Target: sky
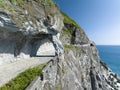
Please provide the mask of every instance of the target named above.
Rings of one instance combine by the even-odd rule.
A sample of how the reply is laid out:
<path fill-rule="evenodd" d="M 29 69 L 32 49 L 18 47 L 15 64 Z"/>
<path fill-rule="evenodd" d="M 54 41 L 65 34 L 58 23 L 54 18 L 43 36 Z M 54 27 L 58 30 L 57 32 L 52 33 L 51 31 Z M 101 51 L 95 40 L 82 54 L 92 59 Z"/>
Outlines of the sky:
<path fill-rule="evenodd" d="M 67 14 L 71 17 L 82 27 L 89 38 L 89 39 L 94 41 L 97 45 L 120 45 L 120 0 L 53 0 L 57 3 L 61 10 Z"/>

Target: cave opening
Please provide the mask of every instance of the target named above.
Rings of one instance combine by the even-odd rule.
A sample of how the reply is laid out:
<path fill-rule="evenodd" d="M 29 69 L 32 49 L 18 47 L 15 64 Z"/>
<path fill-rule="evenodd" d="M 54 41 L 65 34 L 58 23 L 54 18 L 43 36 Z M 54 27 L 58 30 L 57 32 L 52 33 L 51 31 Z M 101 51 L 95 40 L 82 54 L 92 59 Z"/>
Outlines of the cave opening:
<path fill-rule="evenodd" d="M 39 34 L 30 38 L 32 38 L 32 40 L 30 42 L 31 46 L 31 50 L 30 55 L 32 57 L 55 57 L 56 53 L 55 51 L 55 47 L 52 39 L 52 35 L 50 34 Z"/>

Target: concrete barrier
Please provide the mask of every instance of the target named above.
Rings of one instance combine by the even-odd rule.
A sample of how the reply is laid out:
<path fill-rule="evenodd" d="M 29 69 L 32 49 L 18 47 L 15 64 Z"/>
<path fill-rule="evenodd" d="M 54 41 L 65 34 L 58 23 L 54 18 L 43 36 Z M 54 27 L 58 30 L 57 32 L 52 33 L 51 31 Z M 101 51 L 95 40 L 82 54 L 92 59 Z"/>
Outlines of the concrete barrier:
<path fill-rule="evenodd" d="M 41 81 L 39 76 L 37 76 L 30 84 L 25 90 L 40 90 L 41 86 Z"/>

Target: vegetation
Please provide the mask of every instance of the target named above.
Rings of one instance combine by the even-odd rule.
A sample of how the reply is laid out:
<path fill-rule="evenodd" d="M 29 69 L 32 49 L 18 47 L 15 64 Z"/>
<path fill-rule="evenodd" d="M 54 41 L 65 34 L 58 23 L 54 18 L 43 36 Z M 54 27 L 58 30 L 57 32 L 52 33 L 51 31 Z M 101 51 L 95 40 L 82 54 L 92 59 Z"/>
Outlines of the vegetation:
<path fill-rule="evenodd" d="M 25 89 L 32 81 L 36 76 L 39 76 L 43 68 L 46 64 L 47 63 L 43 64 L 42 64 L 38 66 L 31 68 L 28 69 L 21 73 L 15 78 L 10 81 L 6 84 L 0 88 L 0 90 L 25 90 Z"/>
<path fill-rule="evenodd" d="M 61 11 L 61 15 L 62 14 L 64 18 L 64 22 L 66 23 L 70 23 L 74 24 L 77 28 L 80 28 L 80 26 L 72 19 L 66 14 L 65 13 Z"/>
<path fill-rule="evenodd" d="M 75 31 L 74 31 L 76 28 L 81 29 L 81 27 L 72 19 L 66 14 L 65 13 L 61 11 L 61 15 L 62 14 L 64 18 L 64 21 L 65 27 L 63 28 L 63 32 L 64 34 L 69 36 L 71 41 L 71 44 L 74 44 L 75 42 Z"/>
<path fill-rule="evenodd" d="M 23 7 L 23 5 L 26 2 L 30 1 L 30 0 L 9 0 L 13 5 L 19 6 L 19 7 Z M 55 5 L 57 7 L 57 5 L 53 2 L 53 0 L 34 0 L 36 2 L 40 4 L 50 5 L 50 6 Z M 5 0 L 0 0 L 0 7 L 6 7 L 5 3 L 7 2 Z M 31 1 L 33 1 L 31 0 Z"/>
<path fill-rule="evenodd" d="M 71 45 L 66 45 L 65 43 L 64 48 L 65 50 L 69 50 L 75 48 L 75 46 Z"/>
<path fill-rule="evenodd" d="M 45 0 L 45 3 L 52 6 L 53 4 L 54 6 L 54 4 L 53 0 Z"/>
<path fill-rule="evenodd" d="M 60 87 L 62 87 L 60 82 L 56 87 L 56 90 L 61 90 L 62 88 Z"/>
<path fill-rule="evenodd" d="M 63 34 L 66 35 L 71 36 L 71 32 L 72 30 L 67 28 L 63 28 Z"/>
<path fill-rule="evenodd" d="M 0 0 L 0 7 L 4 7 L 5 5 L 5 1 L 4 0 Z"/>
<path fill-rule="evenodd" d="M 17 5 L 21 7 L 23 6 L 25 0 L 10 0 L 11 3 L 15 5 Z"/>

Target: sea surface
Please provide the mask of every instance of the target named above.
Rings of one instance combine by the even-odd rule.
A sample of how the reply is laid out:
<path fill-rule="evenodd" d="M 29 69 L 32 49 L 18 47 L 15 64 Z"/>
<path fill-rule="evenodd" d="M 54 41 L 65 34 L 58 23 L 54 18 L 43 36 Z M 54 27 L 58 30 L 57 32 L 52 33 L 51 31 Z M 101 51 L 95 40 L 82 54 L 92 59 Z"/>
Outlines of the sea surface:
<path fill-rule="evenodd" d="M 104 45 L 97 45 L 97 48 L 99 52 L 99 54 L 101 61 L 104 61 L 111 69 L 111 70 L 120 76 L 120 46 Z"/>

